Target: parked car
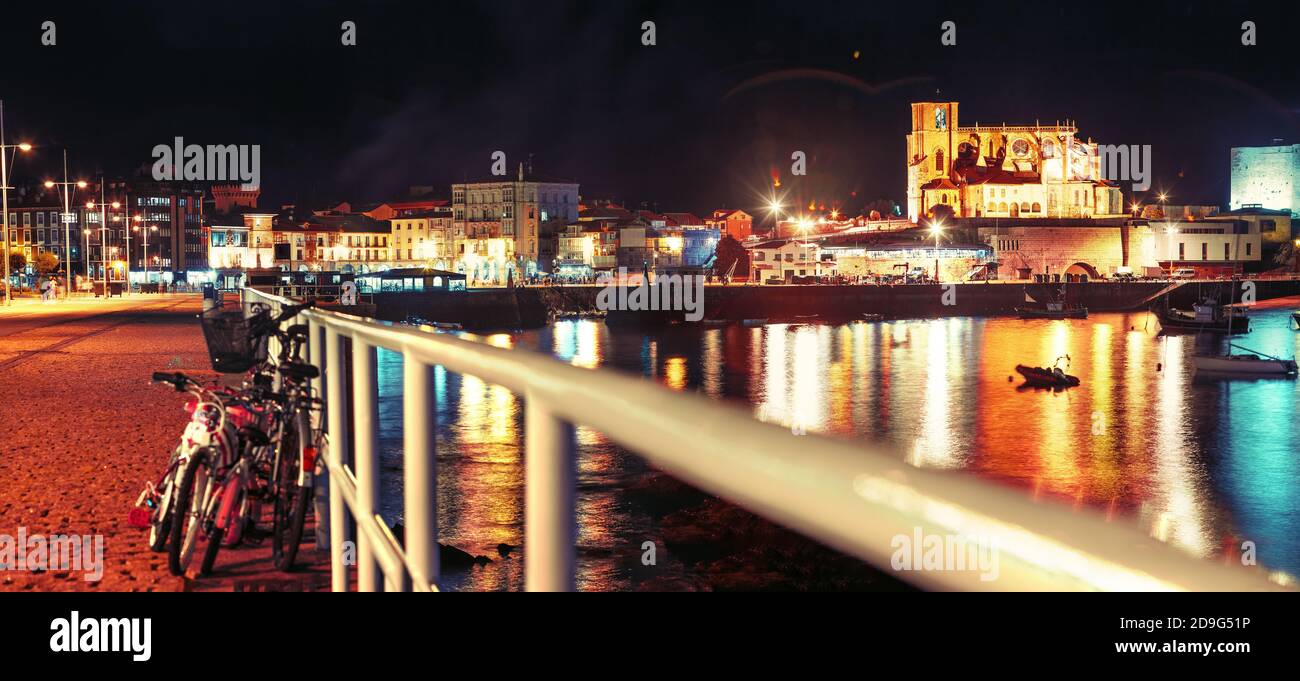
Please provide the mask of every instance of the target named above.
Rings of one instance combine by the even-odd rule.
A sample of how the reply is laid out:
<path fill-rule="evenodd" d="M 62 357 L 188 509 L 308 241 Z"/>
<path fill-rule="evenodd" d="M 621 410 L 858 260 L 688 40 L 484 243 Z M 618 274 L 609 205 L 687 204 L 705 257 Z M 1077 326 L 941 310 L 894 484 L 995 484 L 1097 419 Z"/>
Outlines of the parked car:
<path fill-rule="evenodd" d="M 1130 282 L 1137 281 L 1138 277 L 1132 272 L 1117 272 L 1111 276 L 1111 280 L 1122 282 Z"/>
<path fill-rule="evenodd" d="M 905 275 L 907 283 L 923 284 L 929 282 L 929 276 L 926 269 L 923 267 L 912 267 Z"/>
<path fill-rule="evenodd" d="M 1186 267 L 1175 269 L 1171 274 L 1171 279 L 1191 279 L 1196 277 L 1196 272 L 1194 268 Z"/>

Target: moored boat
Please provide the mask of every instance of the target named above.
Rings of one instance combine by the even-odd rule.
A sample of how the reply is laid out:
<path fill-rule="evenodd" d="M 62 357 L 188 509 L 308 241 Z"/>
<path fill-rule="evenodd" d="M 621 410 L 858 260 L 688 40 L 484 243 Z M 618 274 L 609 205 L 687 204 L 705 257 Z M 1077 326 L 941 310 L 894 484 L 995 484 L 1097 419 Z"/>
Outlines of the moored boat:
<path fill-rule="evenodd" d="M 744 326 L 751 327 L 755 327 L 762 326 L 768 323 L 768 318 L 755 318 L 753 319 L 744 319 L 742 323 Z"/>
<path fill-rule="evenodd" d="M 1046 387 L 1057 388 L 1074 387 L 1080 385 L 1080 378 L 1066 374 L 1059 368 L 1034 367 L 1023 365 L 1017 365 L 1015 369 L 1025 380 L 1025 385 L 1036 387 Z"/>
<path fill-rule="evenodd" d="M 1159 311 L 1156 315 L 1163 329 L 1167 331 L 1175 331 L 1182 330 L 1237 334 L 1249 332 L 1249 319 L 1246 315 L 1246 307 L 1231 305 L 1222 305 L 1212 299 L 1207 298 L 1193 305 L 1193 309 L 1189 311 L 1168 307 Z"/>
<path fill-rule="evenodd" d="M 1201 371 L 1224 374 L 1242 374 L 1259 375 L 1263 374 L 1282 375 L 1296 374 L 1297 370 L 1297 364 L 1294 360 L 1266 357 L 1251 353 L 1249 354 L 1233 354 L 1221 356 L 1194 356 L 1193 360 L 1197 370 Z"/>
<path fill-rule="evenodd" d="M 1088 316 L 1086 307 L 1080 306 L 1068 306 L 1063 303 L 1055 302 L 1048 302 L 1043 308 L 1023 307 L 1017 307 L 1016 312 L 1021 319 L 1064 319 L 1071 318 L 1082 319 Z"/>
<path fill-rule="evenodd" d="M 884 315 L 880 313 L 863 313 L 861 316 L 863 322 L 879 322 L 884 320 Z"/>

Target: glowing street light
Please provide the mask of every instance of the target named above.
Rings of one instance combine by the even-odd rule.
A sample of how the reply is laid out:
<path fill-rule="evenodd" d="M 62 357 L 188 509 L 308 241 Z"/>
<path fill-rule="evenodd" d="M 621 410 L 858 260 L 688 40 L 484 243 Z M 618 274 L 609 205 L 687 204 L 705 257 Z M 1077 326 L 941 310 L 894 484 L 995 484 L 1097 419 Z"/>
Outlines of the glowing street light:
<path fill-rule="evenodd" d="M 104 273 L 103 288 L 104 299 L 108 301 L 108 274 L 107 251 L 107 209 L 110 205 L 114 209 L 120 208 L 121 204 L 116 201 L 109 204 L 104 200 L 105 190 L 105 182 L 102 176 L 100 181 L 101 189 L 101 201 L 98 205 L 101 213 L 101 265 Z M 93 210 L 97 205 L 93 200 L 86 203 L 87 208 Z"/>
<path fill-rule="evenodd" d="M 32 146 L 26 142 L 13 145 L 4 144 L 3 107 L 3 101 L 0 99 L 0 193 L 3 197 L 0 208 L 3 212 L 3 238 L 4 248 L 3 253 L 4 267 L 5 305 L 12 305 L 12 293 L 10 283 L 10 274 L 9 262 L 10 256 L 8 194 L 9 181 L 8 170 L 10 163 L 6 150 L 12 148 L 26 152 L 30 151 Z"/>
<path fill-rule="evenodd" d="M 74 183 L 67 180 L 67 153 L 64 149 L 64 182 L 56 182 L 48 179 L 43 185 L 47 188 L 53 188 L 58 186 L 63 199 L 64 210 L 61 216 L 65 229 L 65 247 L 67 251 L 64 258 L 65 272 L 65 295 L 70 297 L 72 292 L 71 274 L 71 226 L 73 215 L 70 209 L 73 194 L 72 187 L 83 189 L 89 185 L 86 181 L 80 180 Z"/>
<path fill-rule="evenodd" d="M 149 270 L 148 269 L 149 260 L 147 251 L 148 243 L 148 236 L 150 231 L 157 232 L 158 230 L 157 225 L 152 225 L 147 228 L 142 230 L 142 226 L 138 224 L 132 227 L 132 231 L 139 233 L 143 232 L 143 253 L 142 264 L 144 269 L 143 278 L 145 283 L 147 283 Z M 134 218 L 139 222 L 140 218 L 138 215 Z"/>
<path fill-rule="evenodd" d="M 935 241 L 935 253 L 936 257 L 935 266 L 935 282 L 939 281 L 939 251 L 940 245 L 939 241 L 944 229 L 942 220 L 931 221 L 929 230 Z"/>

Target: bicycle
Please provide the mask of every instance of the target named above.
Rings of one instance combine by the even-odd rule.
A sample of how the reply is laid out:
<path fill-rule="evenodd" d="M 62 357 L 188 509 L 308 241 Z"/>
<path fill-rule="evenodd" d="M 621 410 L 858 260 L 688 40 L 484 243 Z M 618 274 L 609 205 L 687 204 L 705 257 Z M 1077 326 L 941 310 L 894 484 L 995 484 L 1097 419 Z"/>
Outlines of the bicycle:
<path fill-rule="evenodd" d="M 307 326 L 291 325 L 286 331 L 269 324 L 263 328 L 278 339 L 280 349 L 274 369 L 280 380 L 280 388 L 277 394 L 276 449 L 271 471 L 270 492 L 274 500 L 272 530 L 272 563 L 278 569 L 287 573 L 293 569 L 311 503 L 320 437 L 320 431 L 312 427 L 311 411 L 320 407 L 321 401 L 311 395 L 311 381 L 320 375 L 315 367 L 302 361 L 301 351 L 307 340 Z M 292 317 L 308 306 L 295 306 L 281 313 L 280 318 Z"/>
<path fill-rule="evenodd" d="M 248 312 L 214 308 L 200 316 L 213 368 L 224 373 L 250 373 L 242 388 L 207 388 L 182 373 L 154 372 L 153 381 L 171 383 L 177 391 L 189 391 L 196 397 L 187 403 L 192 418 L 158 482 L 148 482 L 132 512 L 132 524 L 150 527 L 149 544 L 153 551 L 167 551 L 169 571 L 182 576 L 189 566 L 200 534 L 208 538 L 198 574 L 210 574 L 221 546 L 236 546 L 260 519 L 262 501 L 273 500 L 273 561 L 278 569 L 292 570 L 310 502 L 319 432 L 311 427 L 311 411 L 321 403 L 311 395 L 310 381 L 319 375 L 316 369 L 299 358 L 306 339 L 306 326 L 296 325 L 282 331 L 281 325 L 310 305 L 287 306 L 274 316 L 266 306 L 254 305 Z M 281 347 L 275 363 L 267 361 L 267 339 L 278 338 Z"/>

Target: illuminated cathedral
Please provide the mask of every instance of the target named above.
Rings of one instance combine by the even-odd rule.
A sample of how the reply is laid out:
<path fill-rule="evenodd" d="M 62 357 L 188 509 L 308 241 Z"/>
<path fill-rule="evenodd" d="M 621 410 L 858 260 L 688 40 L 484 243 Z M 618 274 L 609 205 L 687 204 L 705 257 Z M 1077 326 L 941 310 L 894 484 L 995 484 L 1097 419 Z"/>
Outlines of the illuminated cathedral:
<path fill-rule="evenodd" d="M 947 206 L 956 217 L 1063 218 L 1115 217 L 1124 215 L 1123 196 L 1117 185 L 1102 178 L 1098 146 L 1090 140 L 1080 141 L 1074 123 L 1013 126 L 1004 125 L 963 127 L 958 124 L 958 102 L 924 102 L 911 104 L 912 131 L 907 137 L 908 161 L 908 214 L 913 223 L 935 215 L 937 206 Z"/>

